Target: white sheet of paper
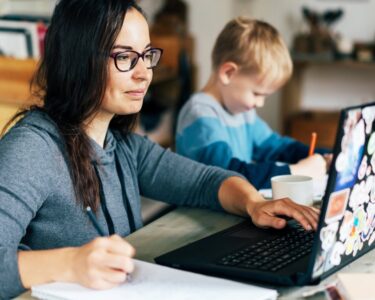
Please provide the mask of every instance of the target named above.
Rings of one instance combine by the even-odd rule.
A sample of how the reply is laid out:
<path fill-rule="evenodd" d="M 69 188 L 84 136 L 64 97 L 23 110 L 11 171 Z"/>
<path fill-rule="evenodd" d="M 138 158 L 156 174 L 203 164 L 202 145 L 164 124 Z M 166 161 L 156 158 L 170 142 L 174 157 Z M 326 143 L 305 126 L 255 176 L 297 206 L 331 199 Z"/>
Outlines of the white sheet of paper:
<path fill-rule="evenodd" d="M 175 300 L 200 299 L 208 299 L 223 300 L 234 299 L 238 300 L 243 299 L 248 299 L 269 300 L 277 298 L 277 291 L 224 279 L 202 275 L 190 272 L 183 271 L 137 260 L 134 260 L 136 268 L 132 276 L 132 281 L 115 288 L 109 290 L 97 291 L 85 288 L 77 284 L 63 283 L 59 282 L 41 285 L 32 287 L 32 296 L 40 299 L 53 300 L 55 299 L 76 300 L 88 299 L 93 300 L 124 300 L 141 299 L 160 300 L 171 299 Z"/>

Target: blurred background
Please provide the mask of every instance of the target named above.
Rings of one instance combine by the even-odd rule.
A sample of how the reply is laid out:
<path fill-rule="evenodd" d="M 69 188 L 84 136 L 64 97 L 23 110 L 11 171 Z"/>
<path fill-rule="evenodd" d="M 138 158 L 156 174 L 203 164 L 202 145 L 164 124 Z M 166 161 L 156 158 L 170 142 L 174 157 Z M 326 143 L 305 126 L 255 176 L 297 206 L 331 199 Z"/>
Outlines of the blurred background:
<path fill-rule="evenodd" d="M 289 47 L 293 57 L 294 73 L 289 82 L 279 91 L 267 99 L 264 107 L 257 112 L 276 130 L 308 143 L 312 130 L 318 132 L 318 146 L 333 147 L 340 108 L 375 100 L 375 20 L 373 16 L 375 9 L 375 0 L 138 0 L 139 5 L 145 10 L 150 26 L 152 45 L 164 48 L 164 53 L 160 66 L 154 70 L 154 79 L 145 100 L 137 131 L 148 136 L 165 147 L 174 148 L 174 132 L 176 117 L 180 108 L 192 93 L 202 88 L 211 73 L 210 53 L 216 37 L 225 24 L 231 19 L 241 15 L 264 20 L 275 26 L 280 32 Z M 36 67 L 38 59 L 43 55 L 43 40 L 56 0 L 0 0 L 0 130 L 11 116 L 20 109 L 36 102 L 29 93 L 29 81 Z"/>

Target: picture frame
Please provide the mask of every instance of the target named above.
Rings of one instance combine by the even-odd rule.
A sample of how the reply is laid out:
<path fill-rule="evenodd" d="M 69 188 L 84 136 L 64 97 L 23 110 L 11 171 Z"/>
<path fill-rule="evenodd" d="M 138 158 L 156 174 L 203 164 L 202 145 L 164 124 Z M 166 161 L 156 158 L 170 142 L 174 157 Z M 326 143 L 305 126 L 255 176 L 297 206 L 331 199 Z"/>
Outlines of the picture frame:
<path fill-rule="evenodd" d="M 19 59 L 25 59 L 29 58 L 33 56 L 32 44 L 32 40 L 30 32 L 24 28 L 18 28 L 0 27 L 0 51 L 1 55 L 6 56 L 13 57 Z"/>
<path fill-rule="evenodd" d="M 38 30 L 39 22 L 24 21 L 10 20 L 4 19 L 0 16 L 0 28 L 8 29 L 13 30 L 14 34 L 18 34 L 18 38 L 20 39 L 20 35 L 23 31 L 27 36 L 28 34 L 27 40 L 31 40 L 31 53 L 29 57 L 32 58 L 39 59 L 41 51 L 40 46 L 40 39 Z M 12 29 L 22 29 L 20 30 L 14 30 Z M 8 44 L 7 47 L 11 47 Z M 16 40 L 13 38 L 14 42 Z"/>

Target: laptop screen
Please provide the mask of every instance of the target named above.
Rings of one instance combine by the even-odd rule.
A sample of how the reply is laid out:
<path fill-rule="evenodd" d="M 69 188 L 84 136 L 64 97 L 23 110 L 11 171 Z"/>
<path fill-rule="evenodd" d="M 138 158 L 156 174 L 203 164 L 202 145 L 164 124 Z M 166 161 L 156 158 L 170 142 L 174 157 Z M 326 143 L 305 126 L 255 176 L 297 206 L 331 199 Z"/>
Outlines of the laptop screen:
<path fill-rule="evenodd" d="M 332 163 L 326 192 L 321 212 L 320 226 L 316 257 L 313 272 L 313 278 L 333 272 L 355 259 L 366 252 L 375 245 L 375 152 L 375 102 L 364 106 L 348 108 L 342 111 L 334 153 L 334 158 Z"/>

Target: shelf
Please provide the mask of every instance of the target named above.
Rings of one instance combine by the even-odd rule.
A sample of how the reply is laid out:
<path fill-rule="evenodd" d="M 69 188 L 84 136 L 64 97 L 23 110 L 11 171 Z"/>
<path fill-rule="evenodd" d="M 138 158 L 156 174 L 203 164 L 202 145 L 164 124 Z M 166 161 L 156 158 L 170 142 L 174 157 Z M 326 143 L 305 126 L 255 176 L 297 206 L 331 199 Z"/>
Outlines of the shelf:
<path fill-rule="evenodd" d="M 35 103 L 35 99 L 32 99 L 30 92 L 30 82 L 35 71 L 37 66 L 37 61 L 32 59 L 22 60 L 14 59 L 10 58 L 0 57 L 0 103 L 4 103 L 16 105 L 29 105 Z"/>
<path fill-rule="evenodd" d="M 163 48 L 164 54 L 158 67 L 153 70 L 153 79 L 150 85 L 148 96 L 150 100 L 148 103 L 146 98 L 145 100 L 143 112 L 150 101 L 157 102 L 157 105 L 168 109 L 171 113 L 175 111 L 180 103 L 182 82 L 181 81 L 181 74 L 179 73 L 180 63 L 180 56 L 182 49 L 185 49 L 189 55 L 189 61 L 192 61 L 193 38 L 189 37 L 183 39 L 178 35 L 157 35 L 153 34 L 151 38 L 153 46 Z M 38 103 L 38 99 L 32 97 L 30 91 L 30 81 L 38 66 L 38 62 L 32 59 L 22 60 L 4 57 L 0 57 L 0 131 L 4 125 L 14 114 L 18 110 Z M 174 121 L 172 117 L 169 123 L 171 139 L 172 140 L 172 134 Z M 154 115 L 161 113 L 153 109 L 151 112 Z"/>
<path fill-rule="evenodd" d="M 12 58 L 0 57 L 0 103 L 4 103 L 20 105 L 27 105 L 35 103 L 35 99 L 31 98 L 30 91 L 30 82 L 37 67 L 38 62 L 32 59 L 22 60 L 14 59 Z M 171 67 L 160 65 L 159 67 L 154 69 L 153 82 L 150 84 L 155 85 L 165 83 L 177 79 L 177 70 L 171 68 Z"/>
<path fill-rule="evenodd" d="M 318 137 L 317 142 L 317 146 L 327 148 L 333 148 L 336 136 L 338 121 L 339 123 L 339 112 L 309 111 L 311 112 L 302 112 L 290 117 L 287 122 L 287 131 L 289 135 L 298 140 L 306 144 L 309 144 L 311 137 L 311 132 L 316 132 Z"/>
<path fill-rule="evenodd" d="M 317 131 L 320 137 L 319 141 L 319 146 L 332 147 L 335 140 L 339 111 L 344 106 L 331 106 L 327 105 L 322 106 L 322 101 L 320 97 L 326 93 L 332 98 L 340 99 L 340 95 L 345 93 L 340 87 L 341 80 L 345 80 L 346 87 L 350 87 L 350 85 L 358 84 L 358 80 L 356 81 L 351 76 L 361 75 L 371 73 L 375 70 L 375 61 L 367 62 L 363 62 L 352 59 L 342 59 L 338 60 L 319 57 L 300 57 L 297 60 L 294 56 L 294 68 L 292 77 L 284 87 L 282 91 L 282 119 L 283 133 L 299 140 L 305 143 L 309 142 L 311 131 Z M 310 98 L 306 97 L 307 85 L 306 80 L 314 80 L 318 83 L 315 86 L 318 95 L 310 94 Z M 319 77 L 320 73 L 324 80 L 330 80 L 332 86 L 337 86 L 333 94 L 332 89 L 325 90 L 328 84 Z M 324 76 L 330 69 L 330 75 L 338 71 L 337 75 L 346 75 L 344 76 Z M 303 108 L 308 100 L 310 104 L 311 109 L 307 110 Z M 306 74 L 314 74 L 316 77 L 310 77 Z M 327 107 L 327 110 L 322 110 L 322 107 Z M 307 73 L 311 70 L 316 73 Z M 362 97 L 359 92 L 358 99 Z M 319 109 L 320 107 L 320 111 L 313 111 Z M 311 105 L 315 103 L 315 106 Z"/>
<path fill-rule="evenodd" d="M 362 68 L 374 68 L 375 66 L 375 61 L 364 62 L 356 60 L 350 59 L 331 60 L 321 59 L 295 59 L 294 58 L 293 63 L 295 67 L 305 67 L 314 65 L 315 66 L 319 65 L 322 66 L 332 65 L 337 66 L 357 67 Z"/>

